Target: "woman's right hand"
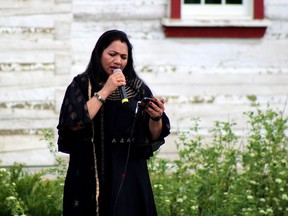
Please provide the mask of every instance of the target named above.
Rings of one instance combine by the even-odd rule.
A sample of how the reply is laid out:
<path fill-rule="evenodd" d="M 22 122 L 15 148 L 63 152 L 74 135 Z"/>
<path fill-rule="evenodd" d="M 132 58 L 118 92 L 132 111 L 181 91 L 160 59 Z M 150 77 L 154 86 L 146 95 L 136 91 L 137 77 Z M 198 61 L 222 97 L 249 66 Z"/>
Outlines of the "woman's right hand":
<path fill-rule="evenodd" d="M 126 80 L 124 74 L 121 72 L 116 72 L 118 73 L 111 74 L 108 78 L 102 89 L 98 92 L 98 95 L 102 97 L 105 101 L 109 96 L 109 95 L 113 93 L 119 86 L 126 85 Z M 102 105 L 103 105 L 103 102 L 94 97 L 92 97 L 87 103 L 88 110 L 90 118 L 91 119 L 93 119 Z"/>
<path fill-rule="evenodd" d="M 110 94 L 112 94 L 118 87 L 122 86 L 125 86 L 126 84 L 126 80 L 124 74 L 122 72 L 118 72 L 110 75 L 107 80 L 102 89 L 98 92 L 100 96 L 106 99 Z"/>

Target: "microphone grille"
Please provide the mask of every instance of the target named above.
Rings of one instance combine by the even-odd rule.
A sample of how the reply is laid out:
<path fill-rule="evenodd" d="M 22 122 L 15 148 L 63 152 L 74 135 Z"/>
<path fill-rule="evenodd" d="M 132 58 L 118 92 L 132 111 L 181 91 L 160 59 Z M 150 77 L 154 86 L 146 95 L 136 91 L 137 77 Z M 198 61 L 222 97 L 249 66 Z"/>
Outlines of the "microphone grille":
<path fill-rule="evenodd" d="M 113 70 L 113 73 L 120 72 L 121 72 L 123 71 L 119 68 L 117 68 Z"/>

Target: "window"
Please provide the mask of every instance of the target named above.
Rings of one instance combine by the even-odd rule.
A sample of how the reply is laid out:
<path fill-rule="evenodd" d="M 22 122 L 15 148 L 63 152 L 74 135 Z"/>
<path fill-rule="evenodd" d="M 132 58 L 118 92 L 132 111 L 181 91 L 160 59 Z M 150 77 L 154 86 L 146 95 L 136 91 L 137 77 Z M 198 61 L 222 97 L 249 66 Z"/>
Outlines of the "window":
<path fill-rule="evenodd" d="M 239 38 L 262 38 L 269 23 L 264 18 L 264 0 L 170 0 L 170 17 L 163 19 L 163 26 L 166 37 L 216 37 Z"/>
<path fill-rule="evenodd" d="M 252 8 L 253 2 L 250 0 L 194 0 L 184 0 L 181 10 L 182 10 L 181 15 L 181 19 L 189 19 L 197 17 L 204 19 L 210 18 L 217 19 L 230 18 L 228 19 L 251 18 L 252 16 Z"/>

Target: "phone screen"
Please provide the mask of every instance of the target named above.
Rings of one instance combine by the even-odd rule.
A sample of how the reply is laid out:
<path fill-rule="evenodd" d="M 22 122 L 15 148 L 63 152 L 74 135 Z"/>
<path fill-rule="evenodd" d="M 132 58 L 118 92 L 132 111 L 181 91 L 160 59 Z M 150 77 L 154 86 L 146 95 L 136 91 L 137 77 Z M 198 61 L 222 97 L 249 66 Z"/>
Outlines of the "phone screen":
<path fill-rule="evenodd" d="M 148 97 L 144 97 L 141 101 L 139 105 L 139 107 L 145 109 L 149 102 L 154 102 L 154 99 Z"/>

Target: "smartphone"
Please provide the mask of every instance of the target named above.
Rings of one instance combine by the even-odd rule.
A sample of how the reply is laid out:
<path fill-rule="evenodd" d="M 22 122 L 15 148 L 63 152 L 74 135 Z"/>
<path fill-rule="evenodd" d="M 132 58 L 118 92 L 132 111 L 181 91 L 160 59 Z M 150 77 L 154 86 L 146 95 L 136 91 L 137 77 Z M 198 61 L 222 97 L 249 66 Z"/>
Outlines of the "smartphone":
<path fill-rule="evenodd" d="M 145 97 L 141 100 L 141 101 L 139 105 L 140 108 L 145 109 L 149 104 L 149 102 L 153 102 L 154 103 L 155 102 L 153 98 Z"/>

